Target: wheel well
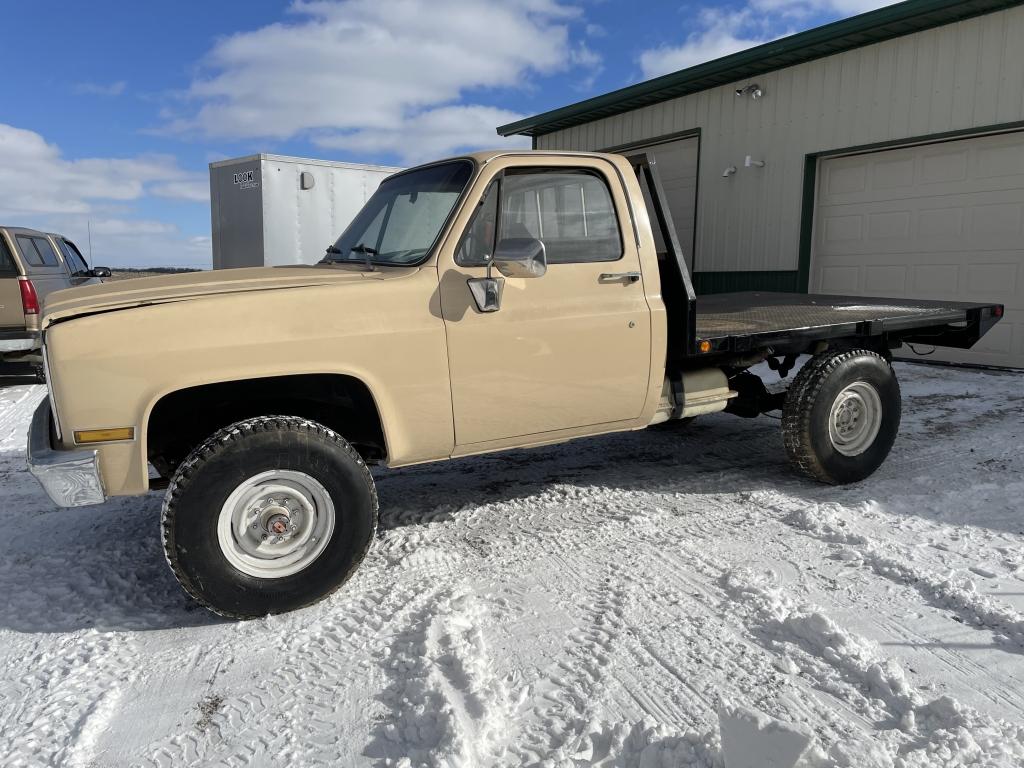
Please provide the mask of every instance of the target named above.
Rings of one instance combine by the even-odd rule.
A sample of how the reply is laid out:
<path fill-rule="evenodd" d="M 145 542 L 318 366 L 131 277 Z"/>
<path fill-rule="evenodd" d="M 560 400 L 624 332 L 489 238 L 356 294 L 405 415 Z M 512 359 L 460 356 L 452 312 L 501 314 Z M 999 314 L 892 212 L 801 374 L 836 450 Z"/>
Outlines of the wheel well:
<path fill-rule="evenodd" d="M 260 378 L 202 385 L 167 394 L 156 403 L 150 415 L 147 428 L 147 450 L 149 459 L 164 478 L 169 478 L 177 466 L 198 444 L 218 430 L 243 419 L 267 415 L 297 416 L 315 421 L 333 430 L 349 441 L 368 463 L 378 463 L 386 460 L 387 452 L 382 423 L 372 394 L 363 382 L 354 377 L 336 374 L 310 374 Z"/>

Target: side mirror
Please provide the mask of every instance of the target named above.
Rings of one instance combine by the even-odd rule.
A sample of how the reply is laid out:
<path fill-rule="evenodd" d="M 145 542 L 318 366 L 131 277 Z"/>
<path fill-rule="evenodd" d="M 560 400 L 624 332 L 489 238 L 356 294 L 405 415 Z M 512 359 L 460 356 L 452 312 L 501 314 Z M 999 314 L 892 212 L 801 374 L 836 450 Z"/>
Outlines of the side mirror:
<path fill-rule="evenodd" d="M 493 258 L 493 264 L 504 276 L 512 278 L 534 278 L 543 276 L 547 269 L 546 253 L 544 243 L 536 238 L 507 238 L 501 240 L 497 245 Z"/>
<path fill-rule="evenodd" d="M 501 302 L 504 286 L 504 278 L 488 277 L 469 278 L 467 283 L 478 310 L 482 313 L 489 313 L 498 311 L 501 306 Z"/>
<path fill-rule="evenodd" d="M 108 267 L 94 267 L 91 271 L 91 277 L 98 278 L 109 278 L 112 276 L 112 272 Z"/>

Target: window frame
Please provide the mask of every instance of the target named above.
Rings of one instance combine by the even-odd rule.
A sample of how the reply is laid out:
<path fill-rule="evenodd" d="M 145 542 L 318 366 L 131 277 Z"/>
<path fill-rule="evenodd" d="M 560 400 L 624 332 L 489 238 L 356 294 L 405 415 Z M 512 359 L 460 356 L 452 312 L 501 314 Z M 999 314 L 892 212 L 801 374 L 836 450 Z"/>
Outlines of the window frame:
<path fill-rule="evenodd" d="M 621 211 L 610 181 L 606 173 L 595 167 L 582 165 L 556 166 L 515 165 L 504 168 L 495 174 L 489 182 L 472 216 L 463 231 L 452 255 L 453 261 L 457 266 L 465 268 L 482 267 L 486 265 L 476 264 L 463 265 L 458 262 L 458 255 L 465 238 L 474 225 L 482 207 L 479 203 L 483 203 L 497 181 L 498 185 L 498 200 L 492 256 L 502 238 L 503 208 L 506 176 L 543 175 L 551 174 L 591 176 L 603 183 L 610 203 L 618 239 L 619 249 L 617 258 L 588 261 L 563 261 L 549 262 L 549 268 L 565 265 L 596 264 L 609 264 L 624 260 L 627 254 L 626 242 L 621 223 Z"/>

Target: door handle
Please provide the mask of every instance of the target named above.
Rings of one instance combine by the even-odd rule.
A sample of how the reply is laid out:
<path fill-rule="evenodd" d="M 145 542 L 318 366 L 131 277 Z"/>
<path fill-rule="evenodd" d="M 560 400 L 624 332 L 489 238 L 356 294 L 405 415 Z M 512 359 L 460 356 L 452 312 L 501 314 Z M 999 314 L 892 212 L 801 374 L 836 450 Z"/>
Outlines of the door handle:
<path fill-rule="evenodd" d="M 631 271 L 633 272 L 611 273 L 603 273 L 599 275 L 599 282 L 612 282 L 625 280 L 631 283 L 637 283 L 642 277 L 641 272 L 637 271 Z"/>

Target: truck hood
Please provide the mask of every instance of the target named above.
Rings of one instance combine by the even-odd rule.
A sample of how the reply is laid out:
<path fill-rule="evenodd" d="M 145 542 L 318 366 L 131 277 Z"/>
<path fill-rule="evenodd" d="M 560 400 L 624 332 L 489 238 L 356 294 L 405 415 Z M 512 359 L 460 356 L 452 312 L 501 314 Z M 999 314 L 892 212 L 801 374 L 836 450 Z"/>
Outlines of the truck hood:
<path fill-rule="evenodd" d="M 182 301 L 222 294 L 257 291 L 302 288 L 347 283 L 358 283 L 367 280 L 384 281 L 414 273 L 416 268 L 385 268 L 370 272 L 359 266 L 347 264 L 317 267 L 305 266 L 247 268 L 209 271 L 122 280 L 53 292 L 46 297 L 43 309 L 43 327 L 74 317 L 148 305 Z"/>

